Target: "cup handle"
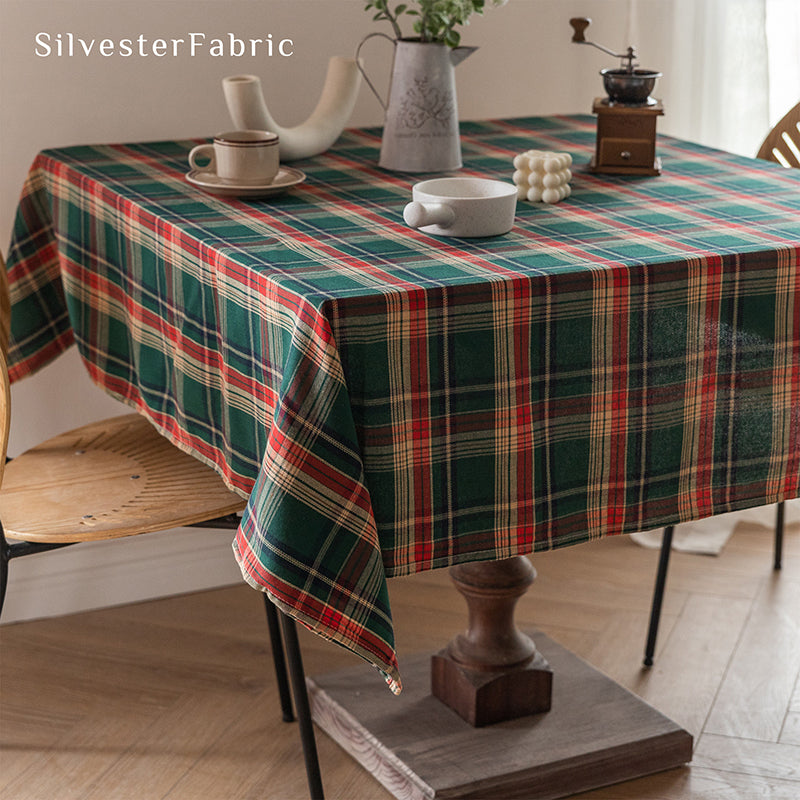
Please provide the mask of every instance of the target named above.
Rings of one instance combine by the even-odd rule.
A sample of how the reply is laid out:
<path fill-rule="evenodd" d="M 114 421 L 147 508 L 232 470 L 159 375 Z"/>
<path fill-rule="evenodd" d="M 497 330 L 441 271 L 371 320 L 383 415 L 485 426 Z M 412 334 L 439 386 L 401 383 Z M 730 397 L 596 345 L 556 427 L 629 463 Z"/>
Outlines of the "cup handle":
<path fill-rule="evenodd" d="M 405 222 L 412 228 L 418 228 L 430 225 L 439 225 L 445 228 L 455 222 L 455 213 L 452 207 L 441 203 L 423 203 L 414 200 L 405 206 L 403 214 Z"/>
<path fill-rule="evenodd" d="M 210 144 L 205 144 L 194 147 L 190 152 L 188 158 L 189 164 L 193 169 L 207 171 L 216 173 L 216 164 L 214 146 Z M 197 157 L 209 159 L 208 164 L 201 166 L 197 164 Z"/>

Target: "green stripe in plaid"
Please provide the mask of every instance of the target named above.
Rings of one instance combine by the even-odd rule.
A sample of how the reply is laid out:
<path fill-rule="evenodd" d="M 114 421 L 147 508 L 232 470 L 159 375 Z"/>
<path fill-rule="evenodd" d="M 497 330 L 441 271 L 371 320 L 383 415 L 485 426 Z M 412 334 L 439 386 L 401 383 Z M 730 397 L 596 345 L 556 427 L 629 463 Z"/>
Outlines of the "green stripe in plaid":
<path fill-rule="evenodd" d="M 414 178 L 376 168 L 380 130 L 349 130 L 331 151 L 299 164 L 309 179 L 286 196 L 261 202 L 226 200 L 201 194 L 183 179 L 190 142 L 67 148 L 39 155 L 23 193 L 9 259 L 13 298 L 13 376 L 18 378 L 39 367 L 75 339 L 94 380 L 144 413 L 175 443 L 214 466 L 250 503 L 233 547 L 246 579 L 319 633 L 349 647 L 382 669 L 395 689 L 400 688 L 385 578 L 470 560 L 501 558 L 795 497 L 800 483 L 800 173 L 662 137 L 659 144 L 665 174 L 649 179 L 593 175 L 585 168 L 594 145 L 594 121 L 587 116 L 462 123 L 464 173 L 511 179 L 513 154 L 532 148 L 571 152 L 575 160 L 572 198 L 554 206 L 519 203 L 514 230 L 501 238 L 466 240 L 438 239 L 406 227 L 401 218 Z"/>

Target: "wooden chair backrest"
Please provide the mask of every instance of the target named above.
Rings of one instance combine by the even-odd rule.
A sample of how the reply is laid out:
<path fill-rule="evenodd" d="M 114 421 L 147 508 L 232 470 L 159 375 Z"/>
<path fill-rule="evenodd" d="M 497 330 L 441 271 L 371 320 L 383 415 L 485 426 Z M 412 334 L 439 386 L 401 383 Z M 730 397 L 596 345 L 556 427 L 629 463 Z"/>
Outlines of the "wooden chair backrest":
<path fill-rule="evenodd" d="M 775 126 L 765 139 L 757 155 L 758 158 L 779 163 L 786 167 L 800 168 L 800 103 L 793 107 Z"/>
<path fill-rule="evenodd" d="M 0 350 L 0 487 L 2 483 L 6 459 L 10 424 L 10 388 L 6 358 L 4 353 Z"/>
<path fill-rule="evenodd" d="M 0 487 L 2 483 L 6 457 L 10 424 L 10 390 L 7 361 L 10 321 L 10 303 L 5 261 L 0 253 Z"/>
<path fill-rule="evenodd" d="M 7 356 L 10 330 L 10 301 L 6 265 L 1 253 L 0 256 L 0 351 Z"/>

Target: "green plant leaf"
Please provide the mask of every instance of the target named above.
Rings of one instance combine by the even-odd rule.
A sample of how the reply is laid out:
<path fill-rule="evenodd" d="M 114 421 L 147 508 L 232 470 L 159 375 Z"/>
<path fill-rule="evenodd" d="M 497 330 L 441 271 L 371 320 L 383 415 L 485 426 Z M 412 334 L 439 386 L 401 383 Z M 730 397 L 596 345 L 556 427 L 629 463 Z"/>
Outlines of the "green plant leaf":
<path fill-rule="evenodd" d="M 444 40 L 446 44 L 452 48 L 457 47 L 459 44 L 461 39 L 460 35 L 456 30 L 451 29 L 446 32 Z"/>
<path fill-rule="evenodd" d="M 396 37 L 402 39 L 402 34 L 398 21 L 403 15 L 415 18 L 412 28 L 422 41 L 432 41 L 445 43 L 455 48 L 460 43 L 461 35 L 457 28 L 467 24 L 472 13 L 482 14 L 489 4 L 496 6 L 504 5 L 507 0 L 492 0 L 490 4 L 485 0 L 403 0 L 392 11 L 388 5 L 391 0 L 368 0 L 365 9 L 372 9 L 377 12 L 372 19 L 376 21 L 387 21 L 391 24 Z"/>

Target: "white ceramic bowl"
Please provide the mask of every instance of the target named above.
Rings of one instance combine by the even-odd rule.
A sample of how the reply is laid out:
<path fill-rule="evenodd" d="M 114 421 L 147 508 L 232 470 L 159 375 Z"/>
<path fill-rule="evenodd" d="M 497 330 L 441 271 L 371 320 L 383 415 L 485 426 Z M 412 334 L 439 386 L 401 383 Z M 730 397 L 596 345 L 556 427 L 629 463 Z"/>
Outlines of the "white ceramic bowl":
<path fill-rule="evenodd" d="M 515 184 L 489 179 L 466 177 L 431 179 L 415 184 L 412 189 L 412 201 L 404 208 L 404 220 L 409 226 L 434 235 L 461 237 L 482 237 L 500 235 L 512 229 L 517 200 L 517 190 Z"/>

